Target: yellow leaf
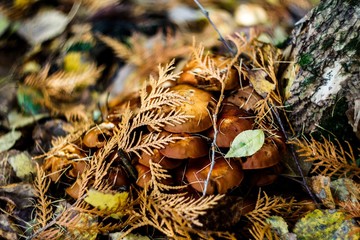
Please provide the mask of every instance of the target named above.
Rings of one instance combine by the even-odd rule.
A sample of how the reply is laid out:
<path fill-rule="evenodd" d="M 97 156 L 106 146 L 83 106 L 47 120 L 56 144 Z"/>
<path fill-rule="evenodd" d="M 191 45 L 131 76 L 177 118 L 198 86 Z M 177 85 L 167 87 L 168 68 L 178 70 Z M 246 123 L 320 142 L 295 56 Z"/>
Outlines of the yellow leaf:
<path fill-rule="evenodd" d="M 14 0 L 14 7 L 21 8 L 29 6 L 35 2 L 37 1 L 35 0 Z"/>
<path fill-rule="evenodd" d="M 267 74 L 264 71 L 260 70 L 253 70 L 255 71 L 250 71 L 248 76 L 250 81 L 254 88 L 256 92 L 260 95 L 264 97 L 271 92 L 275 90 L 275 84 L 271 82 L 266 79 Z"/>
<path fill-rule="evenodd" d="M 94 189 L 90 189 L 87 194 L 87 196 L 84 200 L 91 205 L 99 209 L 100 210 L 104 210 L 113 212 L 115 213 L 110 215 L 115 218 L 118 218 L 122 216 L 121 211 L 122 210 L 123 210 L 127 203 L 128 197 L 128 192 L 121 192 L 103 193 Z"/>
<path fill-rule="evenodd" d="M 67 72 L 82 72 L 86 70 L 89 66 L 90 65 L 89 63 L 85 61 L 83 54 L 79 52 L 68 52 L 64 58 L 64 70 Z"/>

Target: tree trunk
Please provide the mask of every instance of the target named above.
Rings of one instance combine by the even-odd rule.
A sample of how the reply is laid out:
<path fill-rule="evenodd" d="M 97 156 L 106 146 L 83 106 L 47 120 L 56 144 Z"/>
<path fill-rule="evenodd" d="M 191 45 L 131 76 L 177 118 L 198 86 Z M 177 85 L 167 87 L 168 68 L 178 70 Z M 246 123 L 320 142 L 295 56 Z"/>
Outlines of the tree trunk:
<path fill-rule="evenodd" d="M 293 51 L 299 70 L 296 74 L 290 88 L 290 96 L 287 102 L 291 109 L 290 118 L 296 132 L 310 133 L 315 131 L 330 132 L 338 137 L 352 142 L 360 140 L 360 66 L 360 0 L 324 0 L 314 9 L 298 24 L 293 33 Z"/>

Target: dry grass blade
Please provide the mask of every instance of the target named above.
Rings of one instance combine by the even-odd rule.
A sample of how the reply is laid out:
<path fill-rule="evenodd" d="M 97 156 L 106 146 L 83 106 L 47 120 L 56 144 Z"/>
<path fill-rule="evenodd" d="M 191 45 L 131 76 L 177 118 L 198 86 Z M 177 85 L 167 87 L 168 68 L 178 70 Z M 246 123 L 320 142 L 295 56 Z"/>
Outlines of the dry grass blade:
<path fill-rule="evenodd" d="M 170 32 L 167 35 L 165 39 L 162 32 L 160 32 L 151 39 L 139 34 L 135 34 L 128 39 L 128 44 L 123 43 L 113 38 L 102 35 L 98 35 L 101 41 L 102 41 L 114 50 L 115 54 L 120 58 L 125 59 L 128 63 L 139 67 L 137 74 L 138 74 L 139 78 L 145 77 L 155 73 L 157 69 L 158 64 L 164 64 L 169 62 L 173 59 L 182 56 L 186 56 L 190 49 L 183 41 L 183 39 L 178 37 Z"/>

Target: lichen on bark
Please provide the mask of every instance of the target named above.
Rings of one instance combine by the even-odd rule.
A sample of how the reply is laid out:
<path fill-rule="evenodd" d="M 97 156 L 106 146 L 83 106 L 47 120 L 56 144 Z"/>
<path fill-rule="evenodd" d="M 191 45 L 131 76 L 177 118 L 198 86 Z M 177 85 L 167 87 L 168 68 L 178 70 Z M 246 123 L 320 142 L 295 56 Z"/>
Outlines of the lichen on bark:
<path fill-rule="evenodd" d="M 300 67 L 290 89 L 290 96 L 286 104 L 290 106 L 291 111 L 290 116 L 295 129 L 299 132 L 309 133 L 325 128 L 329 131 L 334 133 L 337 137 L 352 141 L 356 138 L 360 139 L 360 125 L 359 121 L 360 115 L 360 53 L 360 1 L 324 0 L 304 18 L 300 22 L 294 30 L 292 35 L 293 53 L 295 60 Z M 339 102 L 344 103 L 345 98 L 345 108 L 337 106 Z M 335 131 L 337 125 L 342 127 Z M 334 112 L 335 110 L 344 112 Z M 339 116 L 344 116 L 340 120 Z"/>

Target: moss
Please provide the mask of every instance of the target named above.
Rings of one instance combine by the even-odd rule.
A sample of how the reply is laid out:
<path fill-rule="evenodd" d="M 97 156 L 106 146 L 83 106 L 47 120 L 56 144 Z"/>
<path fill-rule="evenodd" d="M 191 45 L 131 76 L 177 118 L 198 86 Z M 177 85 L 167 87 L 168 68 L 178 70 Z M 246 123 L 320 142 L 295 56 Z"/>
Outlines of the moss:
<path fill-rule="evenodd" d="M 348 42 L 344 48 L 345 53 L 346 52 L 351 51 L 356 51 L 356 55 L 359 55 L 360 53 L 360 41 L 359 34 L 357 34 L 357 36 L 352 39 Z"/>
<path fill-rule="evenodd" d="M 348 3 L 352 6 L 360 6 L 360 1 L 358 0 L 346 0 L 344 1 Z"/>
<path fill-rule="evenodd" d="M 307 53 L 303 54 L 302 54 L 299 59 L 298 62 L 301 67 L 304 68 L 312 62 L 313 62 L 313 58 L 311 54 Z"/>
<path fill-rule="evenodd" d="M 333 44 L 335 40 L 333 37 L 328 37 L 330 38 L 325 39 L 322 44 L 322 50 L 325 51 L 329 49 L 331 47 L 332 47 Z"/>
<path fill-rule="evenodd" d="M 319 125 L 318 132 L 314 134 L 315 138 L 319 137 L 321 140 L 320 135 L 324 136 L 331 140 L 335 140 L 334 135 L 338 139 L 344 141 L 348 141 L 351 145 L 356 146 L 359 144 L 355 134 L 354 133 L 351 126 L 348 122 L 348 120 L 345 113 L 348 109 L 348 105 L 345 98 L 340 98 L 342 99 L 337 100 L 335 105 L 331 108 L 327 109 L 324 113 L 322 120 Z"/>
<path fill-rule="evenodd" d="M 316 77 L 315 76 L 311 76 L 305 79 L 301 82 L 301 87 L 305 87 L 315 82 L 316 81 Z"/>

